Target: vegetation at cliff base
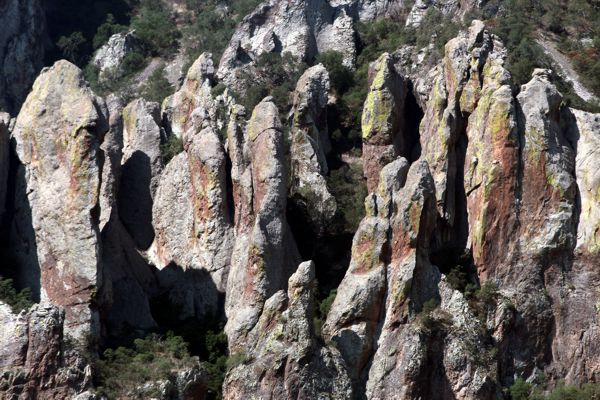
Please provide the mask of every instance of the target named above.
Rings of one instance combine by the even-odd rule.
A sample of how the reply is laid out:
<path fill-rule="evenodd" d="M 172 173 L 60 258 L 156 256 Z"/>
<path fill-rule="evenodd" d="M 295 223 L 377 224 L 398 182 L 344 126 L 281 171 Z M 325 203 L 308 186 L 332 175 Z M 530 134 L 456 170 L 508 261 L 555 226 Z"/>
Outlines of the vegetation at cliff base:
<path fill-rule="evenodd" d="M 561 382 L 553 389 L 547 393 L 542 388 L 544 382 L 538 382 L 530 383 L 519 377 L 513 385 L 508 388 L 507 393 L 511 400 L 595 400 L 600 398 L 600 384 L 588 383 L 580 386 L 568 385 Z"/>
<path fill-rule="evenodd" d="M 192 368 L 198 361 L 189 355 L 188 346 L 181 337 L 169 333 L 164 337 L 154 334 L 142 339 L 135 339 L 133 347 L 129 348 L 123 347 L 105 350 L 101 359 L 97 361 L 98 385 L 98 391 L 110 399 L 126 398 L 133 395 L 138 396 L 150 396 L 155 393 L 145 393 L 146 389 L 152 391 L 157 389 L 144 386 L 144 383 L 168 380 L 174 371 Z"/>

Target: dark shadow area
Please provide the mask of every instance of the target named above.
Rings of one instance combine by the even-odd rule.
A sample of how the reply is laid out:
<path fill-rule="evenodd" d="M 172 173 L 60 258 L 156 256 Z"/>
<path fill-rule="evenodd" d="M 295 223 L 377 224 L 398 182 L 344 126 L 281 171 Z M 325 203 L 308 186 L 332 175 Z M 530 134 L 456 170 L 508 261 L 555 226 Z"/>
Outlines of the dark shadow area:
<path fill-rule="evenodd" d="M 421 147 L 419 130 L 421 121 L 424 115 L 423 111 L 417 102 L 413 92 L 413 83 L 409 81 L 409 91 L 405 100 L 404 111 L 404 119 L 405 123 L 404 130 L 404 136 L 407 147 L 411 153 L 404 155 L 411 164 L 420 158 L 421 154 Z"/>
<path fill-rule="evenodd" d="M 204 269 L 183 269 L 175 263 L 171 263 L 166 268 L 156 271 L 161 291 L 150 299 L 150 306 L 153 317 L 162 331 L 170 330 L 183 337 L 189 343 L 193 353 L 199 351 L 195 342 L 198 338 L 198 333 L 207 330 L 221 330 L 225 323 L 224 306 L 226 295 L 218 290 L 209 272 Z"/>
<path fill-rule="evenodd" d="M 0 276 L 13 280 L 18 291 L 29 287 L 32 294 L 32 300 L 39 302 L 40 298 L 41 272 L 37 252 L 37 246 L 32 221 L 31 207 L 27 195 L 27 186 L 25 178 L 25 170 L 14 150 L 14 141 L 11 145 L 7 195 L 5 206 L 6 211 L 0 224 L 0 270 Z"/>
<path fill-rule="evenodd" d="M 431 333 L 427 340 L 427 361 L 421 365 L 420 376 L 419 382 L 423 384 L 416 385 L 416 390 L 413 397 L 434 400 L 455 400 L 454 391 L 446 374 L 446 369 L 444 366 L 445 330 L 441 329 Z"/>
<path fill-rule="evenodd" d="M 64 58 L 62 53 L 56 44 L 62 37 L 68 37 L 75 32 L 80 32 L 85 40 L 81 45 L 81 68 L 93 54 L 93 40 L 99 26 L 106 22 L 108 14 L 112 14 L 116 23 L 129 25 L 131 8 L 129 0 L 61 0 L 59 1 L 46 1 L 42 2 L 46 14 L 47 26 L 51 46 L 46 55 L 46 65 L 50 65 L 59 59 Z"/>
<path fill-rule="evenodd" d="M 152 211 L 153 201 L 151 191 L 151 180 L 152 176 L 150 159 L 146 154 L 141 151 L 135 151 L 123 166 L 119 190 L 118 201 L 119 215 L 123 224 L 134 240 L 138 249 L 145 250 L 149 248 L 154 238 L 154 232 L 152 224 Z"/>

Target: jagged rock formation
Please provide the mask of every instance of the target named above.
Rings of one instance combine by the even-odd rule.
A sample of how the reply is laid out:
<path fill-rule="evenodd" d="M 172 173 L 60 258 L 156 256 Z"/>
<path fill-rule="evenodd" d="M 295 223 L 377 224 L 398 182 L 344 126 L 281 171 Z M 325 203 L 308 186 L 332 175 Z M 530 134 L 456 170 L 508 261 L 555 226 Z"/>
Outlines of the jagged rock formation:
<path fill-rule="evenodd" d="M 78 352 L 74 351 L 73 344 L 65 343 L 62 336 L 65 314 L 56 307 L 36 305 L 27 312 L 23 312 L 18 315 L 14 314 L 6 304 L 0 304 L 0 342 L 2 346 L 0 352 L 0 368 L 3 372 L 0 382 L 0 392 L 3 398 L 42 399 L 73 398 L 76 393 L 86 393 L 86 389 L 92 388 L 92 379 L 91 370 L 86 360 L 81 357 Z"/>
<path fill-rule="evenodd" d="M 184 135 L 194 125 L 194 115 L 200 120 L 200 124 L 196 128 L 200 128 L 202 120 L 210 118 L 211 112 L 214 120 L 214 114 L 213 103 L 211 93 L 211 83 L 215 72 L 211 53 L 203 53 L 191 66 L 179 91 L 165 99 L 162 106 L 163 110 L 163 118 L 167 123 L 171 131 L 170 133 L 185 140 Z"/>
<path fill-rule="evenodd" d="M 141 44 L 135 35 L 135 32 L 129 32 L 125 33 L 118 33 L 110 37 L 107 43 L 100 47 L 94 56 L 92 63 L 99 69 L 99 77 L 101 80 L 106 79 L 111 79 L 111 73 L 113 77 L 121 72 L 122 65 L 127 54 L 137 50 L 141 50 Z"/>
<path fill-rule="evenodd" d="M 123 109 L 123 145 L 121 162 L 122 167 L 118 200 L 121 220 L 135 241 L 139 249 L 145 250 L 149 248 L 154 238 L 154 230 L 152 226 L 152 207 L 160 173 L 163 167 L 160 145 L 165 135 L 160 125 L 160 111 L 158 103 L 149 103 L 142 99 L 136 99 Z"/>
<path fill-rule="evenodd" d="M 19 175 L 20 182 L 15 201 L 22 212 L 15 219 L 17 237 L 14 238 L 16 249 L 22 248 L 24 240 L 28 245 L 27 253 L 19 254 L 27 272 L 37 270 L 42 278 L 31 286 L 36 287 L 42 302 L 65 307 L 65 329 L 68 335 L 79 339 L 99 333 L 97 311 L 93 303 L 94 297 L 102 285 L 99 222 L 100 213 L 98 200 L 102 162 L 99 147 L 108 128 L 106 104 L 88 89 L 80 69 L 65 61 L 59 61 L 52 67 L 44 70 L 38 78 L 17 119 L 13 133 L 17 144 L 16 151 L 22 165 Z M 28 222 L 34 230 L 27 232 Z"/>
<path fill-rule="evenodd" d="M 303 262 L 290 278 L 287 294 L 283 291 L 278 291 L 265 302 L 264 308 L 256 327 L 247 335 L 247 343 L 243 353 L 237 353 L 243 358 L 242 362 L 228 373 L 225 384 L 224 397 L 228 399 L 267 398 L 311 398 L 348 399 L 352 396 L 351 383 L 339 353 L 334 347 L 323 346 L 317 342 L 313 328 L 315 271 L 313 262 Z"/>
<path fill-rule="evenodd" d="M 6 111 L 14 115 L 18 112 L 21 105 L 25 99 L 37 74 L 43 65 L 46 38 L 45 17 L 40 0 L 8 0 L 0 2 L 0 24 L 2 28 L 0 35 L 0 55 L 2 75 L 0 79 L 0 111 Z"/>
<path fill-rule="evenodd" d="M 226 296 L 225 311 L 228 319 L 225 329 L 228 336 L 230 352 L 236 352 L 244 348 L 249 333 L 256 327 L 266 302 L 272 295 L 286 286 L 287 280 L 299 258 L 286 219 L 287 182 L 287 173 L 284 161 L 283 132 L 277 108 L 269 96 L 257 105 L 245 129 L 239 125 L 236 115 L 232 115 L 231 121 L 228 131 L 229 149 L 232 165 L 233 199 L 235 206 L 235 243 L 232 254 L 230 271 L 227 283 L 227 293 L 239 293 L 235 296 Z"/>
<path fill-rule="evenodd" d="M 246 16 L 235 32 L 221 59 L 216 76 L 229 87 L 243 94 L 247 84 L 242 77 L 244 73 L 252 75 L 255 61 L 264 53 L 289 53 L 299 60 L 310 61 L 319 53 L 334 50 L 343 54 L 345 66 L 354 66 L 356 56 L 355 25 L 357 21 L 370 21 L 391 11 L 395 6 L 392 2 L 385 0 L 356 0 L 332 3 L 320 0 L 309 2 L 296 0 L 286 5 L 276 0 L 268 0 L 259 5 L 250 15 Z"/>
<path fill-rule="evenodd" d="M 176 285 L 170 295 L 173 302 L 184 305 L 181 311 L 181 318 L 197 315 L 218 315 L 220 298 L 225 291 L 233 243 L 233 227 L 229 199 L 231 189 L 227 187 L 225 150 L 217 134 L 209 127 L 190 135 L 190 142 L 183 153 L 176 156 L 167 166 L 161 176 L 153 211 L 153 222 L 156 232 L 156 237 L 152 250 L 156 264 L 160 269 L 174 265 L 190 272 L 195 271 L 198 275 Z"/>
<path fill-rule="evenodd" d="M 430 9 L 434 9 L 442 13 L 443 15 L 455 17 L 460 17 L 477 6 L 481 3 L 476 0 L 416 0 L 409 13 L 406 20 L 406 25 L 416 27 L 418 28 L 421 24 L 425 16 Z"/>
<path fill-rule="evenodd" d="M 391 57 L 387 52 L 370 66 L 369 75 L 371 83 L 369 92 L 366 99 L 362 115 L 363 161 L 365 175 L 369 192 L 376 190 L 381 169 L 386 165 L 391 162 L 399 155 L 409 159 L 412 148 L 408 142 L 408 136 L 404 131 L 404 117 L 403 113 L 405 100 L 408 90 L 405 80 L 396 71 Z"/>
<path fill-rule="evenodd" d="M 569 109 L 545 70 L 535 70 L 531 81 L 517 90 L 505 66 L 506 48 L 479 20 L 446 44 L 444 58 L 431 69 L 410 46 L 380 56 L 369 68 L 369 90 L 362 112 L 363 166 L 370 194 L 365 201 L 366 214 L 353 238 L 350 263 L 320 333 L 314 318 L 324 312 L 315 299 L 325 297 L 315 281 L 315 263 L 301 260 L 296 244 L 321 238 L 336 211 L 336 201 L 327 188 L 329 141 L 327 123 L 329 76 L 322 64 L 309 68 L 298 81 L 288 119 L 290 142 L 272 97 L 264 98 L 250 114 L 227 93 L 212 95 L 215 78 L 238 90 L 238 73 L 249 72 L 260 53 L 290 51 L 305 61 L 328 49 L 343 50 L 349 66 L 355 57 L 354 23 L 394 12 L 388 1 L 306 2 L 281 3 L 274 0 L 263 4 L 242 22 L 215 73 L 210 54 L 203 54 L 192 66 L 180 90 L 160 105 L 137 99 L 125 107 L 114 95 L 102 101 L 86 86 L 81 71 L 64 60 L 43 71 L 13 125 L 8 114 L 0 114 L 0 214 L 6 192 L 15 198 L 6 203 L 11 215 L 10 247 L 20 264 L 17 282 L 32 289 L 39 304 L 18 315 L 0 303 L 0 394 L 42 399 L 92 396 L 91 368 L 82 356 L 84 349 L 96 353 L 95 341 L 120 336 L 133 337 L 162 326 L 163 320 L 201 322 L 226 316 L 229 353 L 240 362 L 228 371 L 223 389 L 225 398 L 497 399 L 516 377 L 531 379 L 544 375 L 551 386 L 562 378 L 571 384 L 596 380 L 599 372 L 598 324 L 599 178 L 600 115 Z M 203 370 L 180 371 L 176 379 L 147 385 L 169 396 L 202 398 L 207 388 Z M 416 2 L 412 19 L 427 5 L 458 16 L 473 2 Z M 160 146 L 172 135 L 182 139 L 184 150 L 165 165 Z M 7 180 L 9 131 L 15 142 L 18 171 Z M 287 220 L 292 216 L 309 227 L 315 236 L 308 239 L 291 230 Z"/>
<path fill-rule="evenodd" d="M 326 154 L 330 151 L 331 146 L 327 129 L 327 107 L 329 91 L 329 76 L 325 68 L 320 64 L 308 69 L 299 80 L 294 95 L 294 103 L 290 113 L 291 123 L 291 182 L 289 196 L 295 207 L 294 212 L 301 213 L 310 224 L 313 231 L 318 234 L 322 234 L 334 216 L 337 208 L 335 199 L 328 190 L 325 179 L 328 169 Z"/>

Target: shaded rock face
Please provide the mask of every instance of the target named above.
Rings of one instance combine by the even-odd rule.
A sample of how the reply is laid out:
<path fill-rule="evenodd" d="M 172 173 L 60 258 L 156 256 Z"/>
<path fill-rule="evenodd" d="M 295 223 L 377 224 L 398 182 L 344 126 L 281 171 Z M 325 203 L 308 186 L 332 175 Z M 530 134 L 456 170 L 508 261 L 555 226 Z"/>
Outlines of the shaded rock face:
<path fill-rule="evenodd" d="M 326 155 L 331 149 L 327 128 L 327 107 L 329 88 L 329 76 L 325 68 L 320 64 L 308 69 L 299 80 L 294 95 L 294 102 L 290 115 L 292 120 L 291 139 L 291 180 L 289 196 L 294 207 L 292 212 L 302 214 L 304 221 L 309 221 L 312 231 L 318 234 L 322 234 L 336 213 L 336 201 L 327 188 L 325 176 L 328 172 Z"/>
<path fill-rule="evenodd" d="M 18 249 L 25 241 L 29 247 L 18 256 L 29 271 L 39 270 L 40 280 L 34 285 L 43 303 L 65 307 L 65 329 L 69 335 L 79 338 L 98 331 L 97 313 L 93 305 L 93 298 L 101 286 L 101 259 L 99 237 L 99 202 L 100 178 L 103 159 L 101 155 L 100 145 L 108 129 L 107 112 L 104 101 L 96 97 L 87 86 L 80 69 L 65 61 L 59 61 L 52 67 L 44 70 L 38 78 L 17 119 L 13 133 L 16 143 L 16 152 L 22 164 L 15 201 L 19 214 L 15 217 Z"/>
<path fill-rule="evenodd" d="M 345 399 L 352 397 L 351 383 L 339 353 L 334 347 L 319 345 L 314 334 L 313 323 L 315 270 L 313 262 L 303 262 L 290 278 L 287 291 L 278 291 L 265 302 L 264 309 L 256 326 L 248 335 L 248 342 L 244 349 L 245 361 L 228 372 L 224 386 L 224 397 L 228 399 L 267 398 L 291 398 L 314 399 L 318 398 Z"/>
<path fill-rule="evenodd" d="M 344 64 L 348 66 L 354 65 L 356 55 L 355 26 L 356 21 L 369 21 L 386 14 L 393 8 L 392 3 L 386 0 L 368 1 L 348 1 L 331 3 L 320 0 L 308 1 L 295 1 L 284 3 L 277 0 L 270 0 L 262 3 L 249 15 L 245 17 L 234 34 L 220 61 L 217 76 L 229 87 L 240 93 L 244 93 L 247 85 L 241 77 L 244 72 L 252 74 L 255 61 L 264 53 L 288 53 L 302 61 L 312 61 L 317 54 L 331 50 L 338 51 L 344 55 Z"/>
<path fill-rule="evenodd" d="M 324 328 L 325 337 L 335 342 L 350 371 L 355 392 L 370 398 L 498 398 L 500 386 L 511 385 L 515 376 L 533 377 L 543 371 L 550 380 L 565 378 L 578 383 L 589 379 L 597 372 L 598 347 L 590 342 L 598 332 L 595 317 L 595 288 L 596 215 L 594 155 L 599 116 L 568 109 L 544 70 L 536 70 L 531 81 L 515 97 L 510 74 L 505 70 L 503 45 L 476 20 L 471 28 L 446 44 L 446 57 L 427 76 L 434 80 L 429 94 L 419 95 L 426 114 L 420 125 L 421 158 L 412 164 L 394 151 L 369 166 L 368 151 L 364 160 L 371 193 L 365 202 L 367 213 L 354 238 L 350 268 L 340 286 Z M 389 76 L 392 69 L 385 54 L 371 69 L 386 79 L 374 79 L 363 113 L 363 139 L 368 148 L 370 141 L 381 137 L 391 142 L 389 132 L 403 132 L 392 128 L 402 110 L 401 98 L 406 86 L 394 85 Z M 498 287 L 493 306 L 482 309 L 477 301 L 456 290 L 456 281 L 451 282 L 447 263 L 438 256 L 449 249 L 470 248 L 476 275 L 482 284 L 488 280 Z M 433 311 L 423 307 L 430 298 L 438 305 Z M 584 354 L 585 364 L 572 353 Z"/>
<path fill-rule="evenodd" d="M 45 28 L 45 17 L 40 0 L 8 0 L 0 2 L 0 20 L 2 28 L 0 35 L 0 55 L 2 75 L 0 79 L 0 110 L 10 112 L 13 116 L 17 114 L 30 89 L 36 76 L 42 67 L 44 58 L 46 33 Z"/>
<path fill-rule="evenodd" d="M 118 200 L 119 204 L 119 212 L 121 220 L 135 241 L 139 249 L 144 250 L 149 248 L 154 238 L 154 230 L 152 226 L 152 211 L 153 201 L 159 178 L 163 165 L 160 149 L 160 145 L 164 136 L 164 132 L 160 126 L 160 111 L 158 103 L 150 103 L 138 98 L 123 109 L 123 146 L 121 163 L 122 167 Z"/>
<path fill-rule="evenodd" d="M 153 209 L 153 224 L 156 231 L 156 237 L 151 250 L 155 263 L 162 271 L 161 285 L 174 288 L 169 295 L 173 303 L 182 305 L 181 318 L 196 316 L 215 316 L 220 314 L 219 308 L 225 291 L 233 244 L 233 224 L 229 201 L 231 189 L 227 187 L 225 150 L 217 134 L 210 128 L 205 128 L 193 136 L 185 151 L 174 158 L 167 166 L 161 176 Z M 171 284 L 169 270 L 176 266 L 197 277 L 183 282 Z"/>
<path fill-rule="evenodd" d="M 3 219 L 5 211 L 5 206 L 7 199 L 7 194 L 9 171 L 10 164 L 9 160 L 10 140 L 10 130 L 11 119 L 9 114 L 5 113 L 0 113 L 0 222 Z"/>

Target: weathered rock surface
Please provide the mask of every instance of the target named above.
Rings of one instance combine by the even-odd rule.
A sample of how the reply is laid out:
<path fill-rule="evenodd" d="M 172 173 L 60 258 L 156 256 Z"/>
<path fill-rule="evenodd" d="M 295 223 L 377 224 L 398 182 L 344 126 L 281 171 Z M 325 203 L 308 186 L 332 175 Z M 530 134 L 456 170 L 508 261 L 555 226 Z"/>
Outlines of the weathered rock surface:
<path fill-rule="evenodd" d="M 248 335 L 248 341 L 243 354 L 237 353 L 245 359 L 228 373 L 224 385 L 224 399 L 268 398 L 289 399 L 293 398 L 304 399 L 347 399 L 352 397 L 351 383 L 339 353 L 334 347 L 329 347 L 318 344 L 313 328 L 314 302 L 314 282 L 315 276 L 314 263 L 304 261 L 290 278 L 287 291 L 278 291 L 266 301 L 258 323 Z"/>
<path fill-rule="evenodd" d="M 14 115 L 17 114 L 43 64 L 45 50 L 46 32 L 46 25 L 44 12 L 42 8 L 42 3 L 38 0 L 8 0 L 0 2 L 0 24 L 2 28 L 0 35 L 0 69 L 2 73 L 0 79 L 0 111 L 7 111 Z"/>
<path fill-rule="evenodd" d="M 201 120 L 214 115 L 214 107 L 211 94 L 211 82 L 215 73 L 211 53 L 203 53 L 193 64 L 188 71 L 182 86 L 175 94 L 166 98 L 163 103 L 162 108 L 163 117 L 173 134 L 179 138 L 183 138 L 183 136 L 189 129 L 193 127 L 194 122 L 192 115 L 195 110 Z"/>
<path fill-rule="evenodd" d="M 22 212 L 16 219 L 17 231 L 27 235 L 18 237 L 18 249 L 26 242 L 30 246 L 27 254 L 19 254 L 26 271 L 40 271 L 41 279 L 33 283 L 43 303 L 65 307 L 65 330 L 68 335 L 79 338 L 99 332 L 97 314 L 92 300 L 102 284 L 99 233 L 99 197 L 102 161 L 100 145 L 108 129 L 107 112 L 104 101 L 96 97 L 85 83 L 82 72 L 75 66 L 65 61 L 59 61 L 53 67 L 45 69 L 38 78 L 17 119 L 13 134 L 16 141 L 16 151 L 22 165 L 19 175 L 20 182 L 15 201 Z"/>
<path fill-rule="evenodd" d="M 337 208 L 335 199 L 328 190 L 325 177 L 328 172 L 326 156 L 331 147 L 327 129 L 327 106 L 329 90 L 329 76 L 325 68 L 320 64 L 308 69 L 299 80 L 294 95 L 294 102 L 290 115 L 292 120 L 291 137 L 291 171 L 290 200 L 295 206 L 294 211 L 302 214 L 311 225 L 312 230 L 318 234 L 322 233 L 334 216 Z"/>
<path fill-rule="evenodd" d="M 408 135 L 404 134 L 403 129 L 405 125 L 404 116 L 404 104 L 408 89 L 405 81 L 395 70 L 391 56 L 385 53 L 370 66 L 369 77 L 371 84 L 364 107 L 361 120 L 363 143 L 363 166 L 369 192 L 376 190 L 380 171 L 386 165 L 391 162 L 399 155 L 409 159 L 412 148 L 408 142 Z"/>
<path fill-rule="evenodd" d="M 176 156 L 167 166 L 161 176 L 153 211 L 153 223 L 156 233 L 156 237 L 152 250 L 155 265 L 163 270 L 164 280 L 161 286 L 168 286 L 170 268 L 181 268 L 190 276 L 179 283 L 173 283 L 173 291 L 169 295 L 174 303 L 182 304 L 181 319 L 191 316 L 206 316 L 219 314 L 220 300 L 225 291 L 233 244 L 233 224 L 229 202 L 230 190 L 227 186 L 225 150 L 217 134 L 209 127 L 191 136 L 191 142 L 184 152 Z"/>
<path fill-rule="evenodd" d="M 235 206 L 235 243 L 232 254 L 231 267 L 227 284 L 227 293 L 236 293 L 236 296 L 226 296 L 225 309 L 228 320 L 225 329 L 229 339 L 229 348 L 231 352 L 239 352 L 246 346 L 248 333 L 252 331 L 259 320 L 267 299 L 286 286 L 287 280 L 298 263 L 298 255 L 286 221 L 287 175 L 284 158 L 283 133 L 277 109 L 271 98 L 265 98 L 254 110 L 245 130 L 240 126 L 237 117 L 233 114 L 228 134 L 229 142 L 229 152 L 232 162 L 233 197 Z"/>
<path fill-rule="evenodd" d="M 129 32 L 125 33 L 118 33 L 110 37 L 108 42 L 98 49 L 92 61 L 93 65 L 97 67 L 99 71 L 99 76 L 101 80 L 112 79 L 122 73 L 121 68 L 126 56 L 130 53 L 141 49 L 141 43 L 135 35 L 135 32 Z"/>
<path fill-rule="evenodd" d="M 406 24 L 408 26 L 419 27 L 423 21 L 428 11 L 431 9 L 441 13 L 446 16 L 455 17 L 460 17 L 480 4 L 480 2 L 473 0 L 416 0 L 407 17 Z"/>
<path fill-rule="evenodd" d="M 392 2 L 386 0 L 368 1 L 359 1 L 355 0 L 332 3 L 320 0 L 308 2 L 295 0 L 289 3 L 284 3 L 277 0 L 269 0 L 262 3 L 249 15 L 245 17 L 234 34 L 220 61 L 217 75 L 226 85 L 240 93 L 245 93 L 246 83 L 240 78 L 243 73 L 252 73 L 256 60 L 264 53 L 288 53 L 302 61 L 312 61 L 317 54 L 332 50 L 342 53 L 344 57 L 344 64 L 348 66 L 354 65 L 356 53 L 355 32 L 356 21 L 368 21 L 384 15 L 392 8 Z"/>
<path fill-rule="evenodd" d="M 9 399 L 16 398 L 29 400 L 38 399 L 74 398 L 78 394 L 84 393 L 92 384 L 91 368 L 86 361 L 73 350 L 73 345 L 63 339 L 64 315 L 57 307 L 36 305 L 29 310 L 15 315 L 6 304 L 0 302 L 0 370 L 2 374 L 0 381 L 0 396 Z"/>

